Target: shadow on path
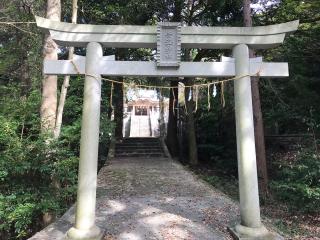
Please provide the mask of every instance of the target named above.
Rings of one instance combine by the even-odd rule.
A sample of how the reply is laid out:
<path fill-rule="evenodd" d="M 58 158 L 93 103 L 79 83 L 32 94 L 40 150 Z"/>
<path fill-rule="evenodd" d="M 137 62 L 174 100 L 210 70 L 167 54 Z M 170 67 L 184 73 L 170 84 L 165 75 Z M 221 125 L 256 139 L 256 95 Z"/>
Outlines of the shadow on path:
<path fill-rule="evenodd" d="M 134 240 L 162 239 L 167 240 L 207 240 L 232 239 L 226 228 L 239 219 L 237 204 L 225 195 L 198 179 L 180 164 L 168 158 L 114 158 L 108 164 L 100 170 L 98 178 L 96 224 L 105 231 L 105 239 Z M 31 240 L 62 240 L 66 232 L 74 224 L 74 207 L 72 207 L 63 217 L 32 237 Z"/>

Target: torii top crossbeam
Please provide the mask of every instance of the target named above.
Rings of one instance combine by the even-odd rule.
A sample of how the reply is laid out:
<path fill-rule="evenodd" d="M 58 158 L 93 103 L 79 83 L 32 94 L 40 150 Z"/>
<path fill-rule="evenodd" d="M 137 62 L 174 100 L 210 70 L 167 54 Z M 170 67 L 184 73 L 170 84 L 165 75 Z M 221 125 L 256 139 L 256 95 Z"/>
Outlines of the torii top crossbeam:
<path fill-rule="evenodd" d="M 103 25 L 75 24 L 53 21 L 40 17 L 36 17 L 38 27 L 50 33 L 52 37 L 59 45 L 64 46 L 86 47 L 89 42 L 98 42 L 105 47 L 124 48 L 155 48 L 157 44 L 157 26 L 144 26 L 122 25 Z M 300 21 L 294 21 L 275 25 L 252 27 L 208 27 L 186 26 L 181 26 L 181 48 L 188 48 L 217 49 L 229 49 L 238 44 L 243 43 L 254 49 L 265 49 L 275 47 L 283 42 L 286 34 L 297 30 Z"/>

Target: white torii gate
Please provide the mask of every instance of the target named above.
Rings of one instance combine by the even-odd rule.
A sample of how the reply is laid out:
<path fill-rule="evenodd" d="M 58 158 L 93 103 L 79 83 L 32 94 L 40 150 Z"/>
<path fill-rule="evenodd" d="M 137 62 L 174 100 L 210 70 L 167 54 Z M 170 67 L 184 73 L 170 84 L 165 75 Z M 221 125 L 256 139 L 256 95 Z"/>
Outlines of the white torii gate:
<path fill-rule="evenodd" d="M 44 18 L 36 17 L 38 27 L 48 32 L 59 45 L 64 46 L 87 47 L 87 57 L 77 57 L 73 60 L 44 60 L 44 74 L 61 75 L 85 74 L 85 78 L 83 111 L 81 131 L 80 151 L 76 219 L 75 226 L 68 231 L 65 239 L 80 240 L 95 240 L 103 238 L 101 231 L 95 224 L 95 213 L 98 151 L 100 111 L 101 87 L 101 75 L 116 76 L 142 76 L 183 77 L 238 77 L 234 84 L 239 185 L 241 223 L 231 228 L 234 235 L 237 239 L 277 239 L 277 236 L 268 232 L 261 222 L 258 187 L 254 131 L 250 75 L 254 75 L 259 71 L 259 77 L 285 77 L 289 76 L 287 63 L 264 63 L 261 58 L 249 59 L 249 47 L 255 49 L 267 49 L 281 44 L 284 40 L 286 34 L 297 30 L 300 21 L 295 21 L 276 25 L 253 27 L 182 27 L 177 23 L 161 23 L 157 26 L 103 25 L 72 24 L 52 21 Z M 111 57 L 103 57 L 102 47 L 117 48 L 157 48 L 157 62 L 129 61 L 116 61 Z M 233 49 L 233 58 L 223 57 L 221 62 L 180 62 L 181 48 L 226 49 Z"/>

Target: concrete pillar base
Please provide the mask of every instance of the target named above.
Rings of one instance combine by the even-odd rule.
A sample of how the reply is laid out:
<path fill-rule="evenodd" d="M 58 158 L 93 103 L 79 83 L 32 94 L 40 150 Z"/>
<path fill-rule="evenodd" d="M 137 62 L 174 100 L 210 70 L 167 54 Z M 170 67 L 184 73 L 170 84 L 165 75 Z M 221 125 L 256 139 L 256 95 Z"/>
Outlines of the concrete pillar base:
<path fill-rule="evenodd" d="M 277 234 L 272 232 L 270 232 L 262 225 L 261 227 L 255 228 L 246 227 L 242 225 L 239 224 L 234 227 L 229 227 L 228 229 L 232 235 L 234 239 L 239 240 L 284 240 L 284 238 Z"/>
<path fill-rule="evenodd" d="M 65 240 L 101 240 L 103 236 L 103 234 L 101 230 L 96 226 L 86 230 L 81 230 L 74 227 L 70 228 L 66 235 Z"/>

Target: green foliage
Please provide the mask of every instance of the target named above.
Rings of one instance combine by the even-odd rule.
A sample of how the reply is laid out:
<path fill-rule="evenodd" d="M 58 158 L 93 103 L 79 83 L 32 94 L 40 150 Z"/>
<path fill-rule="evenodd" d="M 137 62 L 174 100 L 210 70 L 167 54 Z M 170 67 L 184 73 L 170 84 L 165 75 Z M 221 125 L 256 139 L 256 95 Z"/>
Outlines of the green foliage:
<path fill-rule="evenodd" d="M 297 32 L 286 38 L 283 45 L 267 51 L 262 51 L 263 57 L 269 61 L 289 62 L 290 75 L 289 79 L 279 80 L 269 80 L 261 82 L 262 107 L 265 120 L 268 128 L 272 128 L 276 122 L 280 133 L 305 133 L 309 127 L 305 119 L 310 117 L 310 110 L 314 111 L 312 118 L 318 123 L 320 123 L 320 111 L 319 104 L 317 104 L 320 100 L 318 93 L 320 89 L 320 71 L 319 67 L 320 63 L 319 57 L 320 53 L 318 45 L 320 36 L 319 7 L 319 1 L 282 0 L 277 7 L 272 9 L 267 9 L 265 13 L 258 14 L 255 19 L 258 24 L 271 24 L 300 19 L 301 23 Z"/>
<path fill-rule="evenodd" d="M 0 100 L 2 108 L 0 110 L 0 186 L 1 190 L 0 203 L 0 234 L 7 239 L 22 239 L 28 236 L 32 232 L 34 228 L 40 227 L 39 221 L 34 222 L 35 219 L 40 219 L 42 214 L 49 211 L 60 214 L 74 198 L 74 194 L 77 172 L 77 159 L 73 153 L 61 143 L 52 141 L 48 143 L 47 136 L 42 136 L 39 132 L 40 127 L 38 115 L 39 96 L 37 91 L 32 92 L 29 97 L 13 97 L 18 91 L 17 86 L 10 85 L 6 88 L 1 88 L 5 93 Z M 59 179 L 60 189 L 58 192 L 52 182 L 53 178 Z"/>
<path fill-rule="evenodd" d="M 218 96 L 210 98 L 211 104 L 211 109 L 207 110 L 208 103 L 207 90 L 204 88 L 199 96 L 199 108 L 196 114 L 197 138 L 199 159 L 203 162 L 209 163 L 222 170 L 231 174 L 236 175 L 237 173 L 236 149 L 235 122 L 234 118 L 233 93 L 232 84 L 226 84 L 224 95 L 226 103 L 225 107 L 222 106 L 221 101 L 221 92 L 218 85 Z"/>
<path fill-rule="evenodd" d="M 1 218 L 0 227 L 0 232 L 4 233 L 6 231 L 10 231 L 10 228 L 14 228 L 14 231 L 18 239 L 27 236 L 29 231 L 28 229 L 32 223 L 33 220 L 38 210 L 37 203 L 35 202 L 30 202 L 26 201 L 26 195 L 19 199 L 16 195 L 9 195 L 5 196 L 1 194 L 0 197 L 0 220 Z"/>
<path fill-rule="evenodd" d="M 276 62 L 289 62 L 290 77 L 286 79 L 260 79 L 260 92 L 264 123 L 266 135 L 273 134 L 311 134 L 316 142 L 320 132 L 320 110 L 319 106 L 320 76 L 319 46 L 320 30 L 319 1 L 282 0 L 271 3 L 268 1 L 251 1 L 265 3 L 264 10 L 256 12 L 254 16 L 254 25 L 262 25 L 275 24 L 300 19 L 299 30 L 285 39 L 284 44 L 276 48 L 258 51 L 257 55 L 263 56 L 265 61 Z M 305 148 L 298 156 L 294 157 L 295 161 L 288 163 L 284 163 L 280 160 L 273 163 L 273 167 L 269 169 L 269 175 L 271 182 L 271 190 L 275 192 L 278 199 L 293 209 L 308 212 L 318 212 L 320 188 L 319 175 L 320 160 L 314 149 Z M 212 106 L 214 106 L 211 111 L 206 111 L 206 96 L 201 101 L 196 117 L 199 148 L 199 156 L 203 162 L 212 164 L 217 171 L 225 171 L 236 177 L 236 171 L 229 171 L 236 168 L 235 156 L 236 148 L 232 97 L 227 101 L 226 109 L 221 109 L 218 101 L 213 101 Z M 217 179 L 209 177 L 208 182 L 217 183 Z M 276 149 L 271 149 L 268 145 L 266 149 L 275 154 Z M 210 53 L 215 60 L 219 58 L 211 52 Z M 237 25 L 237 21 L 232 21 L 232 25 Z M 226 90 L 227 94 L 232 95 L 231 91 Z M 225 56 L 229 52 L 223 52 Z"/>
<path fill-rule="evenodd" d="M 299 153 L 297 160 L 293 162 L 289 162 L 285 164 L 278 166 L 276 179 L 272 182 L 271 186 L 272 188 L 280 199 L 291 204 L 289 204 L 293 209 L 308 212 L 319 212 L 320 196 L 320 156 L 309 150 L 310 151 L 304 151 Z"/>
<path fill-rule="evenodd" d="M 290 73 L 289 80 L 263 81 L 261 85 L 262 105 L 263 113 L 266 127 L 271 134 L 303 133 L 309 133 L 313 136 L 314 144 L 311 145 L 316 146 L 320 120 L 319 95 L 320 84 L 319 57 L 320 53 L 318 45 L 320 37 L 319 7 L 320 1 L 315 1 L 284 0 L 279 2 L 275 8 L 269 9 L 267 8 L 265 12 L 257 15 L 255 19 L 257 23 L 270 24 L 300 19 L 300 23 L 299 30 L 295 33 L 286 39 L 283 45 L 277 48 L 264 52 L 264 56 L 271 61 L 285 61 L 289 63 Z M 286 162 L 281 159 L 274 163 L 272 170 L 276 170 L 276 174 L 272 182 L 271 187 L 275 192 L 279 199 L 285 202 L 293 209 L 308 212 L 317 212 L 320 201 L 320 186 L 319 173 L 320 165 L 319 156 L 314 147 L 312 148 L 308 147 L 303 149 L 296 157 L 293 157 L 294 161 Z"/>
<path fill-rule="evenodd" d="M 44 227 L 41 221 L 43 214 L 61 215 L 74 202 L 77 184 L 77 178 L 80 132 L 83 79 L 75 80 L 70 88 L 70 98 L 67 99 L 65 119 L 60 139 L 55 141 L 40 133 L 40 126 L 38 109 L 40 104 L 40 94 L 39 90 L 34 90 L 27 96 L 20 96 L 20 86 L 16 84 L 8 84 L 0 87 L 0 101 L 1 105 L 0 116 L 0 185 L 1 192 L 0 199 L 0 235 L 6 239 L 24 239 L 32 234 L 35 230 Z M 103 110 L 101 124 L 101 142 L 106 150 L 111 136 L 108 134 L 113 132 L 113 126 Z"/>

